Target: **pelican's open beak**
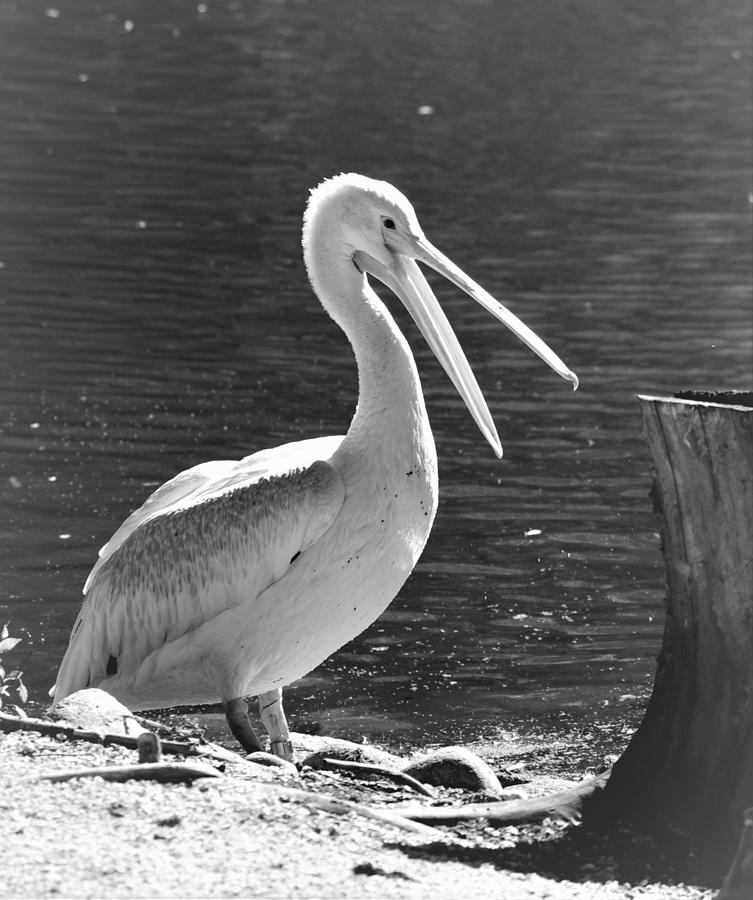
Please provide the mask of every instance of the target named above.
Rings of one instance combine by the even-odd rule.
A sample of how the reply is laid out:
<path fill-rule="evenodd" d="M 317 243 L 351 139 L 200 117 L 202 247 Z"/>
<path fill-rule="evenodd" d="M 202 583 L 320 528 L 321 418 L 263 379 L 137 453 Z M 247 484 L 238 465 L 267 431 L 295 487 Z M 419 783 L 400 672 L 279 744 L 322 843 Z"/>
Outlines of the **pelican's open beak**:
<path fill-rule="evenodd" d="M 502 457 L 502 449 L 496 429 L 484 398 L 463 351 L 431 288 L 414 260 L 418 260 L 432 268 L 466 293 L 506 326 L 538 355 L 559 375 L 572 383 L 575 390 L 578 386 L 578 378 L 546 344 L 513 313 L 497 301 L 424 238 L 412 237 L 409 246 L 392 256 L 388 267 L 366 253 L 356 253 L 356 261 L 361 269 L 375 276 L 392 290 L 404 304 L 463 399 L 477 424 L 498 457 Z"/>

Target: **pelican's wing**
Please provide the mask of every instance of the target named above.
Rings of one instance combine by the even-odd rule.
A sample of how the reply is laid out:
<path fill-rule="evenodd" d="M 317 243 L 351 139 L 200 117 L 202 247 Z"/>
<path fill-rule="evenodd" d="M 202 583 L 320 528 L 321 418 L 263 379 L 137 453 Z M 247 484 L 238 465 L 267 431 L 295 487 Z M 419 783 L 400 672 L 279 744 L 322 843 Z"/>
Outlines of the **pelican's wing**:
<path fill-rule="evenodd" d="M 109 675 L 135 673 L 147 656 L 231 607 L 252 600 L 284 574 L 297 557 L 327 532 L 342 506 L 346 489 L 332 465 L 321 459 L 274 475 L 275 470 L 310 457 L 316 449 L 334 451 L 341 438 L 287 445 L 249 457 L 234 465 L 246 467 L 245 480 L 238 471 L 223 470 L 218 478 L 208 479 L 209 467 L 197 467 L 182 474 L 155 493 L 137 513 L 144 513 L 140 521 L 129 518 L 106 548 L 87 581 L 87 593 L 59 671 L 54 692 L 56 702 L 73 691 L 100 683 Z"/>
<path fill-rule="evenodd" d="M 99 559 L 90 572 L 82 592 L 86 595 L 97 574 L 106 561 L 121 545 L 130 534 L 151 519 L 197 503 L 239 487 L 249 486 L 262 478 L 269 478 L 310 464 L 319 459 L 328 461 L 342 441 L 342 436 L 329 436 L 285 444 L 247 456 L 240 460 L 225 460 L 203 463 L 183 471 L 162 485 L 148 497 L 146 501 L 125 520 L 99 552 Z"/>

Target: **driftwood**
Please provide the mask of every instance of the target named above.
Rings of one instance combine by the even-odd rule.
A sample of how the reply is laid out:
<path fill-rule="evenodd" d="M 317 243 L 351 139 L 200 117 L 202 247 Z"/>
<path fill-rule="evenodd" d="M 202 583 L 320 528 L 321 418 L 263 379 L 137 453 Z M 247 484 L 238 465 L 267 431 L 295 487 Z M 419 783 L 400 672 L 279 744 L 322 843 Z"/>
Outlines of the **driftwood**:
<path fill-rule="evenodd" d="M 420 823 L 390 809 L 374 808 L 362 804 L 336 798 L 329 795 L 315 793 L 299 789 L 283 787 L 267 784 L 258 784 L 259 789 L 273 793 L 275 797 L 283 801 L 296 801 L 313 808 L 337 815 L 354 814 L 387 824 L 434 840 L 445 840 L 446 835 L 429 826 Z"/>
<path fill-rule="evenodd" d="M 579 821 L 584 802 L 604 788 L 609 776 L 608 772 L 596 777 L 588 779 L 566 790 L 543 796 L 519 800 L 498 801 L 462 805 L 429 807 L 397 805 L 394 810 L 404 817 L 427 824 L 453 825 L 465 821 L 483 819 L 494 825 L 510 825 L 538 821 L 548 818 L 563 820 L 575 823 Z"/>
<path fill-rule="evenodd" d="M 159 756 L 160 750 L 169 754 L 210 757 L 221 761 L 248 762 L 241 756 L 217 746 L 170 741 L 160 741 L 155 735 L 143 734 L 136 738 L 131 736 L 90 732 L 30 718 L 23 719 L 0 712 L 0 732 L 30 731 L 53 737 L 62 736 L 69 740 L 77 740 L 104 745 L 114 745 L 140 751 L 140 758 Z M 216 770 L 198 763 L 141 762 L 133 765 L 99 767 L 63 771 L 40 776 L 40 780 L 59 782 L 86 777 L 101 777 L 109 781 L 122 782 L 134 779 L 145 779 L 168 783 L 192 781 L 204 777 L 223 777 Z M 310 807 L 337 815 L 354 814 L 388 824 L 399 829 L 434 839 L 444 839 L 444 835 L 434 829 L 387 810 L 373 809 L 365 805 L 299 789 L 293 789 L 267 783 L 257 783 L 258 790 L 272 793 L 279 799 L 300 802 Z"/>
<path fill-rule="evenodd" d="M 88 742 L 105 746 L 112 745 L 138 750 L 138 738 L 133 736 L 82 730 L 72 726 L 49 722 L 33 718 L 22 718 L 9 715 L 0 711 L 0 731 L 8 733 L 18 731 L 29 731 L 52 737 L 62 737 L 68 740 Z M 189 757 L 205 757 L 220 761 L 247 764 L 244 757 L 215 744 L 205 743 L 181 742 L 165 740 L 160 742 L 162 752 L 171 755 L 179 755 Z"/>
<path fill-rule="evenodd" d="M 217 778 L 222 776 L 217 770 L 200 763 L 178 763 L 157 762 L 153 763 L 139 763 L 132 765 L 107 766 L 61 771 L 39 776 L 36 780 L 60 782 L 81 778 L 100 777 L 107 781 L 122 782 L 133 780 L 149 780 L 165 783 L 190 783 L 199 778 Z"/>
<path fill-rule="evenodd" d="M 419 793 L 431 798 L 435 796 L 434 792 L 427 786 L 410 775 L 395 769 L 375 764 L 351 761 L 339 760 L 326 757 L 321 762 L 320 767 L 325 769 L 346 771 L 356 775 L 363 774 L 374 774 L 409 787 Z"/>
<path fill-rule="evenodd" d="M 281 769 L 291 775 L 298 776 L 298 767 L 293 763 L 269 752 L 261 751 L 256 751 L 248 754 L 245 758 L 247 762 L 271 768 Z"/>
<path fill-rule="evenodd" d="M 619 821 L 654 835 L 684 835 L 687 842 L 687 875 L 717 885 L 733 859 L 743 810 L 753 805 L 753 394 L 728 393 L 712 395 L 684 394 L 674 398 L 640 397 L 645 435 L 654 463 L 654 498 L 661 524 L 667 579 L 667 617 L 653 691 L 644 719 L 621 758 L 615 763 L 611 778 L 593 811 L 594 821 Z M 753 898 L 753 878 L 744 896 Z"/>
<path fill-rule="evenodd" d="M 158 736 L 152 732 L 142 732 L 136 739 L 139 763 L 131 765 L 103 766 L 61 771 L 39 776 L 37 780 L 60 782 L 81 778 L 100 777 L 107 781 L 122 782 L 133 780 L 150 780 L 162 783 L 191 783 L 200 778 L 208 777 L 213 778 L 220 777 L 220 773 L 215 769 L 200 763 L 169 763 L 161 761 L 161 742 Z"/>

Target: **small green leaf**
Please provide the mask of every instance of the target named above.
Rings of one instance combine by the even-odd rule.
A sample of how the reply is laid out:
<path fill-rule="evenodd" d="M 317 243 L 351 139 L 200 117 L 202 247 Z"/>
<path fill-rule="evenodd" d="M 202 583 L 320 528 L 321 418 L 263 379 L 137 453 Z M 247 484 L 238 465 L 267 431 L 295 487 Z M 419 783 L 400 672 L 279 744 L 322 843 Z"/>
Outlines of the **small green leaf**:
<path fill-rule="evenodd" d="M 8 627 L 8 623 L 5 623 L 0 631 L 0 640 L 7 638 L 9 636 Z"/>
<path fill-rule="evenodd" d="M 23 704 L 26 704 L 28 697 L 28 691 L 26 687 L 22 681 L 19 676 L 17 690 L 19 698 Z"/>
<path fill-rule="evenodd" d="M 0 642 L 0 654 L 7 652 L 13 649 L 17 644 L 21 642 L 21 638 L 12 638 L 5 636 Z"/>

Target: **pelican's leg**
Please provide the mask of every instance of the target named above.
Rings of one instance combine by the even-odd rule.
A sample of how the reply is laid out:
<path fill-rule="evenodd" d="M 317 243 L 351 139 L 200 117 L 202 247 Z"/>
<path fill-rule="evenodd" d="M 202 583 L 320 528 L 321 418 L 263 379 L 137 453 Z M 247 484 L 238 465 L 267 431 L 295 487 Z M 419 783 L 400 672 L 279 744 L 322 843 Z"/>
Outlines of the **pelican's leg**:
<path fill-rule="evenodd" d="M 282 705 L 282 689 L 278 688 L 259 695 L 259 706 L 260 716 L 270 738 L 270 749 L 273 754 L 291 762 L 294 761 L 293 745 L 290 739 L 288 725 Z"/>
<path fill-rule="evenodd" d="M 254 752 L 263 751 L 263 746 L 255 734 L 248 717 L 248 707 L 246 702 L 242 697 L 222 702 L 227 722 L 233 735 L 247 752 Z"/>

